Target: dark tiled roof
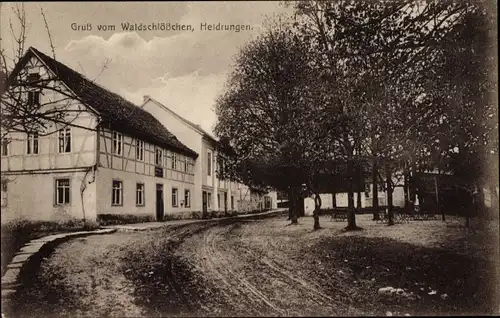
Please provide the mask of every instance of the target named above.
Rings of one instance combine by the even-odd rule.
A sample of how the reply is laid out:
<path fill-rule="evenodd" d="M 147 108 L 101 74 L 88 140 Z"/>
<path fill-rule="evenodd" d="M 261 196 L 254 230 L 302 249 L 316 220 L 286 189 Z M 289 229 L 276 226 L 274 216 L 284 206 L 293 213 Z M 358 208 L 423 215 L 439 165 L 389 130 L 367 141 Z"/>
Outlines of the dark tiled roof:
<path fill-rule="evenodd" d="M 133 104 L 117 94 L 111 92 L 98 85 L 72 69 L 39 51 L 31 47 L 29 50 L 41 59 L 51 71 L 73 91 L 83 103 L 97 111 L 104 121 L 110 124 L 116 130 L 128 133 L 157 145 L 174 150 L 194 158 L 198 157 L 198 154 L 183 144 L 165 127 L 150 113 Z"/>

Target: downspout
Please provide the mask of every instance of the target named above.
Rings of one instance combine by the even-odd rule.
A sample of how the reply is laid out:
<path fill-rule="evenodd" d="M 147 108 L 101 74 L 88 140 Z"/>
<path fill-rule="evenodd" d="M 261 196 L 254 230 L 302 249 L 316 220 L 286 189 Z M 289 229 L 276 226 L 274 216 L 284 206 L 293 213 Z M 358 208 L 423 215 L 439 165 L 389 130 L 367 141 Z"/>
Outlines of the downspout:
<path fill-rule="evenodd" d="M 96 147 L 94 161 L 92 166 L 88 167 L 83 178 L 81 182 L 80 191 L 82 210 L 84 224 L 86 221 L 86 217 L 84 201 L 84 193 L 86 189 L 88 184 L 95 182 L 95 175 L 99 163 L 100 149 L 100 133 L 99 133 L 101 121 L 100 117 L 98 117 L 96 127 Z M 88 176 L 91 171 L 92 175 L 90 179 L 91 180 L 87 180 Z"/>

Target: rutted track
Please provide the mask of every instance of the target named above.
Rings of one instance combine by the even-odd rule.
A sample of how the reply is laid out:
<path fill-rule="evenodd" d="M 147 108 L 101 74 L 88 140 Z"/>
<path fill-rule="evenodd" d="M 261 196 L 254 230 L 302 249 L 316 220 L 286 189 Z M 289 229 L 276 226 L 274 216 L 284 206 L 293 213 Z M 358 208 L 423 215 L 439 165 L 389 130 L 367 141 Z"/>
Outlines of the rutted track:
<path fill-rule="evenodd" d="M 258 220 L 226 220 L 204 223 L 192 224 L 141 232 L 124 232 L 103 236 L 74 240 L 63 244 L 41 264 L 38 274 L 18 294 L 15 313 L 24 316 L 95 316 L 99 315 L 116 316 L 202 316 L 212 315 L 235 316 L 334 315 L 338 313 L 335 300 L 324 292 L 310 277 L 301 277 L 300 271 L 292 271 L 294 263 L 281 248 L 288 244 L 271 235 L 264 238 L 252 235 L 254 228 L 265 229 L 265 223 Z M 26 306 L 26 299 L 30 299 L 31 306 Z"/>

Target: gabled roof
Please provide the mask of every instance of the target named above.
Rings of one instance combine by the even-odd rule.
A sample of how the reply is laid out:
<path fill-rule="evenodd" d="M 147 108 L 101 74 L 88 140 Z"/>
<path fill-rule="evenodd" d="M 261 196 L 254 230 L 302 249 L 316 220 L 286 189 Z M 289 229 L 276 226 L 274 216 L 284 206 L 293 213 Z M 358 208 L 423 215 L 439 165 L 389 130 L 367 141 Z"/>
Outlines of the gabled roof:
<path fill-rule="evenodd" d="M 78 98 L 85 105 L 96 111 L 103 121 L 110 124 L 115 130 L 130 134 L 152 143 L 181 153 L 193 158 L 195 158 L 199 155 L 182 143 L 150 113 L 135 105 L 117 94 L 113 93 L 91 81 L 81 74 L 30 46 L 25 55 L 16 66 L 9 77 L 9 82 L 13 81 L 20 70 L 24 65 L 33 55 L 39 58 L 49 70 L 53 72 Z"/>
<path fill-rule="evenodd" d="M 217 139 L 209 133 L 202 128 L 201 126 L 194 123 L 186 119 L 175 112 L 168 107 L 154 99 L 148 96 L 146 100 L 143 103 L 141 107 L 145 107 L 144 106 L 149 100 L 168 111 L 173 115 L 189 126 L 193 129 L 198 132 L 205 138 L 214 143 L 217 143 Z"/>

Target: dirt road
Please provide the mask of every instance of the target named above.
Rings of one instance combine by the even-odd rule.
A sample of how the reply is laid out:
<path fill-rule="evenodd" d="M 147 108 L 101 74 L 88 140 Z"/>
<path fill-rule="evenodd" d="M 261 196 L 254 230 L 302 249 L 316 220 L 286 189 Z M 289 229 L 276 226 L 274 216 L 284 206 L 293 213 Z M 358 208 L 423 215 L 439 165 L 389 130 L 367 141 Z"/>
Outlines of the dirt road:
<path fill-rule="evenodd" d="M 329 228 L 312 232 L 309 226 L 286 226 L 284 218 L 268 218 L 260 220 L 228 220 L 217 222 L 193 224 L 141 232 L 120 232 L 103 236 L 94 236 L 73 240 L 60 246 L 42 262 L 38 271 L 18 294 L 14 304 L 16 309 L 11 315 L 24 317 L 69 316 L 114 316 L 119 317 L 156 316 L 314 316 L 322 315 L 337 316 L 384 315 L 388 311 L 398 314 L 466 312 L 464 308 L 456 307 L 465 303 L 461 300 L 471 296 L 447 291 L 450 299 L 445 302 L 427 295 L 427 289 L 418 302 L 385 303 L 377 298 L 377 289 L 389 285 L 397 287 L 398 283 L 421 288 L 421 281 L 427 277 L 442 289 L 471 283 L 463 280 L 462 273 L 453 273 L 457 277 L 445 277 L 435 269 L 436 257 L 446 260 L 451 258 L 433 250 L 416 249 L 406 243 L 370 239 L 340 233 L 340 226 L 324 222 Z M 465 271 L 478 265 L 468 258 L 454 254 L 452 262 L 461 265 L 454 270 Z M 417 271 L 407 269 L 418 261 L 428 266 Z M 374 252 L 381 248 L 385 256 Z M 449 270 L 454 265 L 442 264 Z"/>

